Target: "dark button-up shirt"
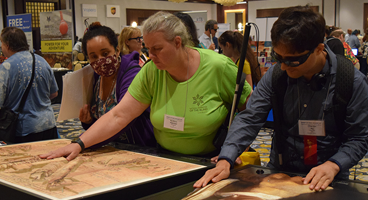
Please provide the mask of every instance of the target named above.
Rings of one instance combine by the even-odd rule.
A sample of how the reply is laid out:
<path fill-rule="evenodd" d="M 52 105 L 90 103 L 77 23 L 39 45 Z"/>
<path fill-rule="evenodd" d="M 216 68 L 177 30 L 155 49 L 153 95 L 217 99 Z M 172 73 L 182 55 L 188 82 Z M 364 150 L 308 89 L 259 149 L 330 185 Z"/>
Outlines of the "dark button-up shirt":
<path fill-rule="evenodd" d="M 316 166 L 308 166 L 304 165 L 303 150 L 304 146 L 303 137 L 299 135 L 298 120 L 319 120 L 323 119 L 325 123 L 326 136 L 317 137 L 318 166 L 328 160 L 332 161 L 339 165 L 340 169 L 340 175 L 343 174 L 343 178 L 347 178 L 349 168 L 353 167 L 368 152 L 368 84 L 367 77 L 355 69 L 353 89 L 353 95 L 347 107 L 347 115 L 345 121 L 347 129 L 343 130 L 339 130 L 335 122 L 332 106 L 333 96 L 335 92 L 335 86 L 337 63 L 335 54 L 327 47 L 328 56 L 331 58 L 327 60 L 322 72 L 326 74 L 327 79 L 326 83 L 320 91 L 313 91 L 304 77 L 300 77 L 292 84 L 289 80 L 284 100 L 284 106 L 282 123 L 281 127 L 286 138 L 283 142 L 284 149 L 283 152 L 284 161 L 283 170 L 293 171 L 303 173 L 308 173 L 311 168 Z M 271 96 L 274 90 L 272 87 L 272 77 L 273 67 L 271 67 L 261 80 L 257 87 L 251 96 L 247 104 L 247 109 L 239 113 L 235 118 L 230 128 L 228 136 L 222 148 L 219 158 L 228 160 L 232 166 L 234 160 L 243 152 L 245 148 L 251 144 L 266 120 L 271 107 Z M 271 150 L 269 166 L 277 168 L 277 156 L 273 147 Z"/>

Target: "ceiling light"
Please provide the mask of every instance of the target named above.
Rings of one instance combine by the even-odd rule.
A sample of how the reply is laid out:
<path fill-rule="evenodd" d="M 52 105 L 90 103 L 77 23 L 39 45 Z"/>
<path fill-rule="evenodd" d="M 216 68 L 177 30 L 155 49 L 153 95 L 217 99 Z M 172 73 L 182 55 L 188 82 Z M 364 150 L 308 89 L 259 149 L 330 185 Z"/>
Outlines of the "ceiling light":
<path fill-rule="evenodd" d="M 235 5 L 239 2 L 241 2 L 244 0 L 212 0 L 215 2 L 224 6 L 231 6 Z"/>

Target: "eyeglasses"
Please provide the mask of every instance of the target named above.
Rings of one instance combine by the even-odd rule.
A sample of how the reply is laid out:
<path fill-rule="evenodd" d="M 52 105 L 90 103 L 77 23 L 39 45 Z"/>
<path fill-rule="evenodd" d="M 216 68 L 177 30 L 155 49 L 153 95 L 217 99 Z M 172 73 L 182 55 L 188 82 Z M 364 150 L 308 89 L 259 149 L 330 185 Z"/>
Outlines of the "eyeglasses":
<path fill-rule="evenodd" d="M 278 55 L 272 48 L 271 55 L 275 60 L 281 64 L 281 63 L 285 63 L 288 66 L 293 67 L 297 67 L 305 62 L 307 62 L 306 61 L 312 53 L 313 53 L 314 49 L 309 51 L 307 54 L 301 56 L 289 57 L 287 58 L 289 59 L 283 59 L 282 56 Z"/>
<path fill-rule="evenodd" d="M 216 32 L 217 32 L 218 29 L 212 29 Z"/>
<path fill-rule="evenodd" d="M 130 38 L 127 40 L 133 40 L 133 39 L 138 41 L 142 41 L 143 37 L 141 36 L 134 38 Z"/>

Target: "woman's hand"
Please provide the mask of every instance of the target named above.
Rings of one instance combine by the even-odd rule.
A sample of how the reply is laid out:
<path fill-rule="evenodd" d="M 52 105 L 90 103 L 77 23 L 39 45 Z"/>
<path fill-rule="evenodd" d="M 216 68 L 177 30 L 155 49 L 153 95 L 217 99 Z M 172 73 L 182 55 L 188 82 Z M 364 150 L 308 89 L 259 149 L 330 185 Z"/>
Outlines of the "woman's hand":
<path fill-rule="evenodd" d="M 79 144 L 75 143 L 72 143 L 68 145 L 51 152 L 45 154 L 39 155 L 40 158 L 45 159 L 51 159 L 61 157 L 66 157 L 67 160 L 70 161 L 77 157 L 81 150 L 81 148 Z"/>
<path fill-rule="evenodd" d="M 213 42 L 209 47 L 208 49 L 213 50 L 215 50 L 215 44 Z"/>
<path fill-rule="evenodd" d="M 91 124 L 93 120 L 91 116 L 90 107 L 90 105 L 86 104 L 80 109 L 80 111 L 79 118 L 81 122 L 85 123 L 86 124 Z"/>

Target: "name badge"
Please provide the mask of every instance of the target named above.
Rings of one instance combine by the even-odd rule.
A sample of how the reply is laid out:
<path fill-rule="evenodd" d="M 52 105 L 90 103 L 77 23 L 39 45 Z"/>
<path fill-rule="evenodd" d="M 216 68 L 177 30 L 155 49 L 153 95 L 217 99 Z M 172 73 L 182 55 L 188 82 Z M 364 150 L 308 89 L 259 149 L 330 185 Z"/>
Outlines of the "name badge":
<path fill-rule="evenodd" d="M 325 136 L 325 122 L 322 120 L 300 120 L 298 121 L 299 129 L 299 135 L 312 136 Z"/>
<path fill-rule="evenodd" d="M 181 117 L 174 116 L 165 114 L 164 117 L 164 127 L 169 129 L 181 131 L 184 131 L 184 122 L 185 118 Z"/>

